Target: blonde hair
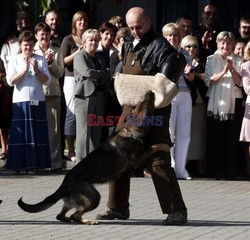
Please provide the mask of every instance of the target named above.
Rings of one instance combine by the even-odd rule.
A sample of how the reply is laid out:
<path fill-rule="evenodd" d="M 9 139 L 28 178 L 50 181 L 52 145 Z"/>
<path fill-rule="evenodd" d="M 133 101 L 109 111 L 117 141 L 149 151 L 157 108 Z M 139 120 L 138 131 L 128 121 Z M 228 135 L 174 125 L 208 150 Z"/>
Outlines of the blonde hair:
<path fill-rule="evenodd" d="M 85 44 L 88 38 L 89 39 L 93 37 L 96 39 L 100 40 L 101 38 L 99 31 L 96 29 L 89 29 L 85 30 L 85 31 L 82 36 L 82 44 Z"/>
<path fill-rule="evenodd" d="M 126 36 L 130 33 L 130 31 L 128 27 L 123 27 L 119 29 L 116 34 L 116 39 L 124 38 Z"/>
<path fill-rule="evenodd" d="M 235 44 L 235 38 L 233 33 L 231 33 L 233 32 L 224 31 L 220 32 L 217 36 L 216 41 L 217 44 L 226 39 L 227 38 L 229 38 L 233 44 L 234 46 Z"/>
<path fill-rule="evenodd" d="M 183 48 L 183 50 L 186 46 L 191 45 L 196 45 L 198 50 L 198 46 L 199 46 L 197 38 L 191 35 L 188 35 L 184 37 L 181 41 L 181 48 Z"/>
<path fill-rule="evenodd" d="M 250 59 L 250 41 L 249 41 L 246 46 L 244 50 L 244 60 L 249 61 Z"/>
<path fill-rule="evenodd" d="M 163 26 L 162 31 L 163 36 L 165 37 L 169 35 L 174 32 L 177 32 L 179 38 L 179 42 L 181 38 L 180 35 L 179 29 L 177 24 L 173 22 L 170 23 L 168 23 Z"/>
<path fill-rule="evenodd" d="M 116 24 L 121 24 L 123 27 L 124 23 L 121 17 L 119 16 L 114 16 L 110 18 L 108 22 L 109 22 L 114 25 L 116 26 Z"/>
<path fill-rule="evenodd" d="M 81 18 L 82 18 L 86 21 L 88 22 L 89 19 L 86 13 L 87 12 L 81 11 L 76 12 L 73 16 L 72 21 L 72 35 L 77 35 L 76 21 L 80 19 Z"/>

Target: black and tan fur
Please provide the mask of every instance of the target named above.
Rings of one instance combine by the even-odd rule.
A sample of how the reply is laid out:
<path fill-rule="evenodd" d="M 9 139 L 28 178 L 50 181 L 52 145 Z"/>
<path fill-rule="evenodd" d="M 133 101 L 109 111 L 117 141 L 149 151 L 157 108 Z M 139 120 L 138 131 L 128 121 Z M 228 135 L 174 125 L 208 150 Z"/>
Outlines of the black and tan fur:
<path fill-rule="evenodd" d="M 96 149 L 87 156 L 66 174 L 62 183 L 58 189 L 52 194 L 39 203 L 33 205 L 24 203 L 21 198 L 18 202 L 19 207 L 25 211 L 33 213 L 39 212 L 47 209 L 61 199 L 63 199 L 64 203 L 62 210 L 57 216 L 57 219 L 66 222 L 73 221 L 86 224 L 97 224 L 97 222 L 93 220 L 85 220 L 81 218 L 83 214 L 96 208 L 99 204 L 101 196 L 93 185 L 95 183 L 103 183 L 116 178 L 123 172 L 132 166 L 136 167 L 153 153 L 159 150 L 169 152 L 169 147 L 165 144 L 157 144 L 152 146 L 146 150 L 144 148 L 144 140 L 150 128 L 151 127 L 141 125 L 139 126 L 133 125 L 124 127 L 112 137 L 108 139 Z M 133 113 L 139 116 L 152 116 L 153 112 L 155 96 L 151 91 L 146 93 L 143 101 L 136 107 Z M 76 211 L 70 217 L 66 217 L 66 213 L 72 208 L 76 208 Z"/>

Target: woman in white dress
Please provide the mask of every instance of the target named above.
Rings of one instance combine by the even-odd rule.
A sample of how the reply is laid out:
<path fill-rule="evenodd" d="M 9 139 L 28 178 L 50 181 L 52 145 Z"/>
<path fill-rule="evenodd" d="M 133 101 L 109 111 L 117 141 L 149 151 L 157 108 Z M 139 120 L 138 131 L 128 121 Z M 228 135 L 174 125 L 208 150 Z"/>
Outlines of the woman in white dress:
<path fill-rule="evenodd" d="M 75 153 L 75 149 L 74 145 L 76 133 L 75 105 L 74 95 L 74 91 L 76 84 L 74 77 L 73 66 L 73 60 L 76 53 L 82 50 L 82 44 L 81 46 L 82 39 L 82 35 L 88 26 L 88 18 L 87 14 L 83 11 L 79 11 L 74 14 L 72 21 L 72 33 L 64 38 L 61 45 L 61 50 L 64 61 L 65 68 L 64 69 L 65 76 L 64 81 L 64 85 L 63 89 L 65 97 L 66 105 L 66 110 L 65 129 L 64 131 L 66 138 L 68 146 L 68 158 L 74 161 L 76 160 Z"/>

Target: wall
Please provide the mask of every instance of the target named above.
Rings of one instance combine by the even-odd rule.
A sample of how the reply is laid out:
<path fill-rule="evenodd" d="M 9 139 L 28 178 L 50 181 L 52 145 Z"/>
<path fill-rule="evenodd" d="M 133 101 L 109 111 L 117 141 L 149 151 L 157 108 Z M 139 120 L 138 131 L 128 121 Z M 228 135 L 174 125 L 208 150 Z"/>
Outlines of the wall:
<path fill-rule="evenodd" d="M 100 5 L 99 5 L 95 8 L 91 14 L 92 18 L 92 22 L 94 23 L 94 27 L 98 27 L 103 21 L 107 21 L 110 18 L 115 15 L 118 15 L 125 19 L 125 15 L 128 10 L 132 7 L 138 6 L 143 8 L 147 11 L 151 18 L 154 26 L 156 25 L 156 0 L 124 0 L 122 4 L 118 5 L 113 4 L 112 0 L 102 0 Z"/>
<path fill-rule="evenodd" d="M 64 25 L 62 29 L 64 33 L 70 32 L 71 26 L 71 20 L 74 12 L 83 9 L 87 11 L 91 19 L 90 27 L 98 28 L 102 22 L 115 15 L 120 15 L 123 19 L 128 9 L 135 6 L 139 6 L 146 9 L 152 20 L 153 25 L 158 32 L 160 32 L 163 25 L 169 22 L 175 21 L 180 15 L 187 14 L 191 16 L 193 20 L 194 26 L 201 22 L 201 15 L 204 5 L 211 3 L 217 5 L 219 12 L 219 23 L 222 30 L 237 30 L 238 20 L 243 16 L 250 15 L 250 0 L 123 0 L 123 3 L 119 5 L 114 4 L 111 0 L 101 0 L 101 4 L 92 8 L 87 4 L 83 3 L 83 0 L 59 0 L 58 9 L 61 14 Z"/>

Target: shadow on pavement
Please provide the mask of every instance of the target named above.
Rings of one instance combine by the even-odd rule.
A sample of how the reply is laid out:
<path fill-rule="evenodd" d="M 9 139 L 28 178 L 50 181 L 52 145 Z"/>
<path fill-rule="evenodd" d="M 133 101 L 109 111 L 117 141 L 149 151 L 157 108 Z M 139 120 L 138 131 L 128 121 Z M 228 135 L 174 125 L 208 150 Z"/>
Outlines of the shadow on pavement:
<path fill-rule="evenodd" d="M 217 221 L 197 220 L 189 220 L 187 224 L 181 225 L 181 227 L 188 227 L 192 226 L 201 227 L 221 227 L 221 226 L 225 227 L 238 226 L 245 227 L 249 227 L 250 225 L 250 221 Z M 122 225 L 126 226 L 130 225 L 141 226 L 139 225 L 146 226 L 162 226 L 162 220 L 158 220 L 138 219 L 129 219 L 131 220 L 121 221 L 117 220 L 109 221 L 99 221 L 99 225 Z M 74 222 L 66 223 L 65 223 L 58 221 L 52 221 L 30 220 L 0 220 L 0 225 L 59 225 L 57 224 L 62 225 L 60 224 L 67 225 L 82 225 Z"/>

